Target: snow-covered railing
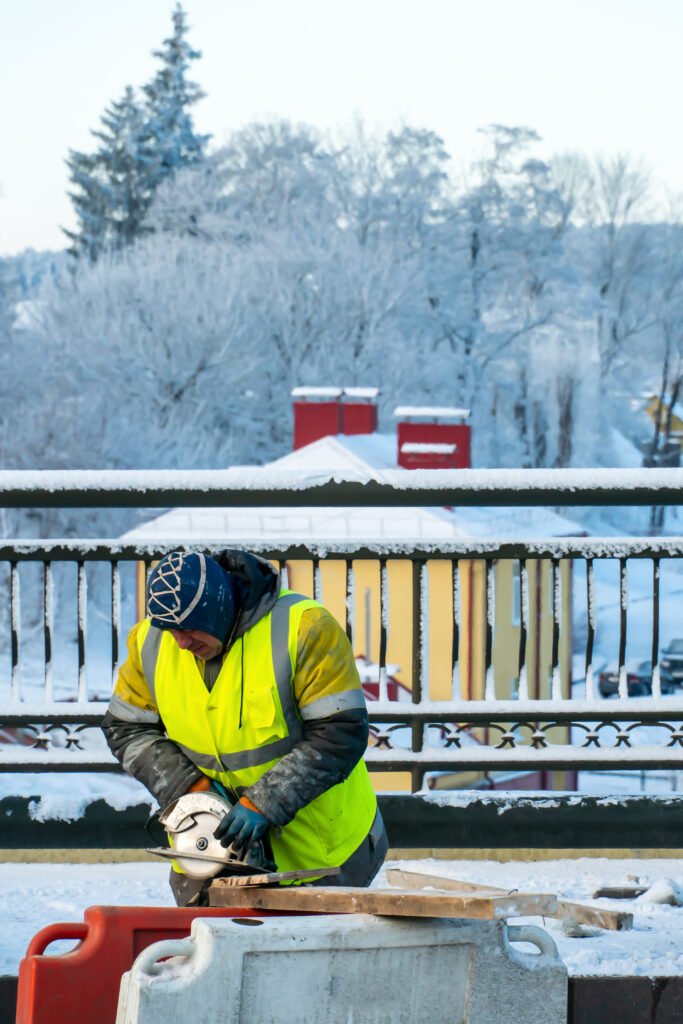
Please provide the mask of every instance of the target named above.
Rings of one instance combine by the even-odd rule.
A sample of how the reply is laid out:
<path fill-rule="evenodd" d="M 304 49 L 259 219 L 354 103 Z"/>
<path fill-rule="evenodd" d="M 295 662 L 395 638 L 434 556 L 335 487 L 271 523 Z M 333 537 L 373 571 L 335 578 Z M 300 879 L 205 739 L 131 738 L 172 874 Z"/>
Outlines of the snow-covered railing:
<path fill-rule="evenodd" d="M 484 470 L 448 469 L 411 470 L 395 469 L 353 473 L 323 471 L 312 473 L 266 467 L 233 467 L 223 470 L 0 471 L 0 507 L 173 507 L 400 506 L 602 506 L 606 505 L 655 506 L 680 504 L 683 497 L 683 469 L 554 469 L 532 470 L 498 469 Z"/>
<path fill-rule="evenodd" d="M 377 700 L 369 703 L 372 739 L 367 758 L 370 769 L 410 772 L 415 790 L 423 784 L 425 773 L 618 769 L 683 769 L 683 690 L 662 696 L 658 661 L 662 565 L 683 559 L 683 538 L 591 538 L 569 537 L 505 542 L 465 539 L 426 544 L 326 542 L 277 548 L 259 541 L 239 544 L 286 565 L 311 562 L 314 594 L 322 593 L 322 563 L 328 561 L 343 562 L 346 582 L 346 629 L 354 634 L 354 562 L 374 559 L 380 579 L 379 655 L 377 661 Z M 136 567 L 150 563 L 178 544 L 134 544 L 111 540 L 38 542 L 6 540 L 0 547 L 0 657 L 5 663 L 0 679 L 0 770 L 117 770 L 97 730 L 123 651 L 123 639 L 135 616 Z M 424 639 L 429 610 L 427 566 L 435 561 L 450 565 L 452 584 L 452 692 L 449 700 L 431 700 L 429 694 L 429 651 Z M 493 669 L 495 609 L 495 567 L 502 559 L 513 563 L 518 573 L 520 594 L 518 648 L 514 655 L 518 692 L 514 699 L 497 697 Z M 388 562 L 411 562 L 411 662 L 405 675 L 413 681 L 407 704 L 388 700 L 387 653 L 390 632 Z M 474 558 L 483 564 L 485 619 L 481 693 L 465 695 L 460 687 L 458 639 L 462 632 L 461 569 Z M 552 645 L 546 697 L 532 696 L 526 676 L 530 630 L 529 581 L 532 563 L 544 562 L 552 579 L 551 623 Z M 573 596 L 585 604 L 584 693 L 572 697 L 560 677 L 561 601 L 562 566 L 570 561 L 586 577 Z M 593 676 L 598 567 L 608 562 L 616 567 L 615 603 L 618 623 L 614 647 L 620 688 L 615 700 L 600 699 Z M 629 573 L 637 569 L 649 579 L 647 592 L 639 590 L 638 601 L 649 605 L 647 649 L 652 661 L 652 697 L 628 698 L 625 666 L 629 620 Z M 68 659 L 58 649 L 69 629 L 73 637 Z M 221 551 L 225 541 L 202 545 L 208 551 Z"/>

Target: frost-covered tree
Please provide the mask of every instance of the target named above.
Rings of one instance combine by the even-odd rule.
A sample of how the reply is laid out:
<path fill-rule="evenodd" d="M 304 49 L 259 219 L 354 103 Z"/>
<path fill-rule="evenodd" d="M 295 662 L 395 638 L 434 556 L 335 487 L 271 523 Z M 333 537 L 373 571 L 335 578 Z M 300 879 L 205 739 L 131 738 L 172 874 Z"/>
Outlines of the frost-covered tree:
<path fill-rule="evenodd" d="M 146 113 L 136 100 L 134 91 L 129 85 L 121 99 L 111 104 L 102 117 L 102 127 L 92 133 L 99 141 L 99 149 L 92 155 L 71 152 L 68 162 L 72 181 L 81 191 L 70 194 L 81 221 L 77 232 L 66 232 L 72 243 L 72 253 L 95 260 L 105 248 L 118 249 L 128 244 L 141 233 L 143 218 L 151 201 L 156 183 L 155 153 L 150 141 Z"/>
<path fill-rule="evenodd" d="M 69 194 L 77 216 L 77 230 L 65 232 L 71 241 L 71 253 L 94 261 L 107 249 L 117 249 L 130 243 L 148 229 L 143 222 L 153 197 L 160 184 L 185 166 L 193 164 L 202 158 L 208 136 L 195 134 L 190 109 L 203 95 L 199 87 L 188 79 L 189 65 L 201 55 L 187 43 L 187 26 L 184 12 L 179 4 L 173 13 L 174 32 L 155 53 L 161 65 L 151 82 L 144 87 L 141 99 L 129 85 L 121 99 L 112 103 L 102 116 L 100 128 L 91 132 L 99 143 L 94 153 L 71 151 L 67 160 L 72 188 Z"/>
<path fill-rule="evenodd" d="M 327 141 L 311 128 L 280 122 L 253 125 L 234 135 L 227 146 L 196 167 L 185 170 L 160 189 L 147 217 L 151 227 L 180 237 L 192 236 L 235 249 L 244 268 L 254 323 L 253 344 L 267 352 L 267 377 L 273 381 L 269 403 L 289 419 L 288 390 L 293 384 L 314 383 L 341 374 L 348 384 L 388 370 L 385 346 L 400 344 L 401 318 L 406 325 L 411 321 L 410 306 L 415 303 L 421 256 L 426 252 L 426 232 L 418 226 L 436 218 L 433 187 L 419 188 L 420 173 L 411 171 L 411 161 L 421 162 L 423 178 L 428 159 L 415 140 L 420 134 L 406 131 L 382 140 L 361 140 L 358 132 L 342 140 Z M 406 350 L 414 355 L 415 341 Z"/>
<path fill-rule="evenodd" d="M 545 396 L 548 387 L 539 388 L 531 369 L 538 350 L 556 335 L 546 330 L 560 304 L 563 240 L 567 219 L 565 204 L 551 181 L 548 165 L 530 155 L 530 149 L 539 139 L 530 129 L 494 125 L 485 130 L 485 150 L 461 185 L 454 217 L 446 221 L 441 231 L 441 251 L 432 266 L 428 308 L 432 322 L 433 358 L 441 376 L 449 366 L 450 402 L 472 408 L 478 460 L 527 465 L 547 465 L 548 414 Z"/>
<path fill-rule="evenodd" d="M 623 355 L 628 341 L 647 329 L 653 323 L 653 311 L 650 301 L 650 235 L 641 219 L 646 214 L 650 195 L 649 175 L 639 162 L 624 154 L 612 158 L 596 160 L 589 181 L 587 201 L 593 227 L 591 234 L 593 254 L 592 275 L 599 297 L 596 327 L 601 379 L 605 381 Z"/>
<path fill-rule="evenodd" d="M 155 189 L 139 235 L 129 245 L 108 247 L 95 266 L 82 259 L 65 276 L 44 286 L 38 321 L 14 345 L 7 384 L 21 400 L 8 405 L 15 466 L 208 466 L 265 462 L 287 450 L 291 426 L 290 387 L 299 384 L 378 384 L 382 389 L 382 421 L 397 403 L 466 405 L 472 408 L 476 465 L 555 466 L 610 464 L 609 425 L 629 423 L 632 390 L 660 378 L 668 336 L 675 345 L 679 320 L 675 257 L 679 236 L 642 220 L 627 203 L 608 206 L 607 176 L 601 194 L 593 165 L 567 158 L 555 168 L 534 156 L 537 138 L 531 130 L 494 126 L 485 133 L 486 149 L 465 180 L 457 179 L 439 136 L 412 126 L 375 137 L 359 126 L 331 138 L 306 125 L 260 122 L 235 133 L 221 150 L 175 169 Z M 60 394 L 59 407 L 48 409 L 37 397 L 44 392 Z M 601 294 L 606 266 L 613 269 L 606 297 Z M 632 260 L 630 245 L 640 235 L 643 241 Z M 608 312 L 614 329 L 599 333 Z M 671 253 L 669 274 L 664 256 L 665 237 Z M 29 361 L 39 366 L 37 377 L 26 372 Z M 670 358 L 667 381 L 678 372 Z"/>
<path fill-rule="evenodd" d="M 73 255 L 95 261 L 106 244 L 108 219 L 106 181 L 102 166 L 102 162 L 98 154 L 88 154 L 70 150 L 67 162 L 72 190 L 68 193 L 72 203 L 77 220 L 77 227 L 75 231 L 64 229 L 65 233 L 71 242 L 70 251 Z"/>
<path fill-rule="evenodd" d="M 263 409 L 252 406 L 248 392 L 259 367 L 259 353 L 251 346 L 249 310 L 243 299 L 242 274 L 231 255 L 219 247 L 205 247 L 195 240 L 160 240 L 153 236 L 138 242 L 122 253 L 107 253 L 93 266 L 85 266 L 46 294 L 46 315 L 37 341 L 49 353 L 53 390 L 61 396 L 56 428 L 73 464 L 130 468 L 149 466 L 202 466 L 216 468 L 245 459 L 248 444 L 257 453 L 264 428 L 258 423 Z M 54 464 L 56 436 L 42 458 Z M 61 407 L 66 407 L 65 422 L 61 422 Z"/>
<path fill-rule="evenodd" d="M 146 113 L 150 149 L 154 152 L 156 184 L 183 167 L 197 162 L 202 158 L 209 136 L 197 134 L 194 128 L 191 109 L 204 95 L 199 85 L 191 81 L 188 76 L 191 64 L 202 56 L 200 51 L 193 49 L 187 40 L 188 28 L 185 12 L 179 2 L 172 13 L 173 33 L 154 54 L 160 62 L 160 66 L 152 80 L 143 87 L 146 103 Z"/>

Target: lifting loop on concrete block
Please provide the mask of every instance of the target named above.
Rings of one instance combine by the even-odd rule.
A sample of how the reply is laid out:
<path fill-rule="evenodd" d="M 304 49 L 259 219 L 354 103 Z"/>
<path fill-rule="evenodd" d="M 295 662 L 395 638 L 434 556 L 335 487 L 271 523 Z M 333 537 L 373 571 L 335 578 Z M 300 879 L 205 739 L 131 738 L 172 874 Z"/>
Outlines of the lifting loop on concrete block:
<path fill-rule="evenodd" d="M 533 944 L 538 948 L 540 955 L 545 955 L 557 958 L 559 955 L 557 947 L 552 937 L 544 930 L 538 927 L 529 925 L 523 925 L 519 926 L 508 926 L 507 931 L 508 942 L 527 942 Z"/>
<path fill-rule="evenodd" d="M 131 969 L 132 976 L 139 975 L 147 975 L 155 978 L 160 972 L 160 966 L 159 961 L 172 957 L 183 957 L 190 959 L 195 955 L 197 948 L 193 939 L 167 939 L 152 944 L 148 947 L 138 956 Z"/>

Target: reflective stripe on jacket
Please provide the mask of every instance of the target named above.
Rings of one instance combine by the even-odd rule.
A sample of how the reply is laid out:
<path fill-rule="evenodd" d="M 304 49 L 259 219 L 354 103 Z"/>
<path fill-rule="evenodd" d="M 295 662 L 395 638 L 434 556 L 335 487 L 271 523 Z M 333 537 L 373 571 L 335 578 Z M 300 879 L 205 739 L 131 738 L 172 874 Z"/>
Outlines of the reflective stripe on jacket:
<path fill-rule="evenodd" d="M 298 710 L 293 689 L 299 626 L 303 613 L 318 603 L 283 590 L 272 609 L 232 645 L 209 692 L 192 653 L 180 649 L 170 633 L 153 628 L 148 621 L 141 624 L 137 637 L 145 678 L 168 735 L 202 771 L 240 794 L 302 741 L 302 718 L 322 718 L 347 708 L 365 706 L 360 688 L 322 697 Z M 346 780 L 331 787 L 300 810 L 291 822 L 269 833 L 274 855 L 280 870 L 340 865 L 354 852 L 367 835 L 376 811 L 376 800 L 365 765 L 360 760 Z"/>

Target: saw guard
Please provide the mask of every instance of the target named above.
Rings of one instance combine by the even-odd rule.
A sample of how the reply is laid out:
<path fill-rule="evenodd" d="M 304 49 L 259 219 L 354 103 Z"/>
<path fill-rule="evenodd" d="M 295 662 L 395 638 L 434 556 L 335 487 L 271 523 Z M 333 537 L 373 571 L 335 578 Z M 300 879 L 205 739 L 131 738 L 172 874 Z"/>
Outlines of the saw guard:
<path fill-rule="evenodd" d="M 182 795 L 160 813 L 159 820 L 166 829 L 171 847 L 177 855 L 174 859 L 181 871 L 192 878 L 205 879 L 213 877 L 233 864 L 243 866 L 242 854 L 230 846 L 226 848 L 212 835 L 218 824 L 229 811 L 232 804 L 216 793 L 201 791 Z M 198 860 L 188 857 L 183 858 L 183 853 L 200 853 L 206 857 L 216 857 L 216 862 Z"/>

